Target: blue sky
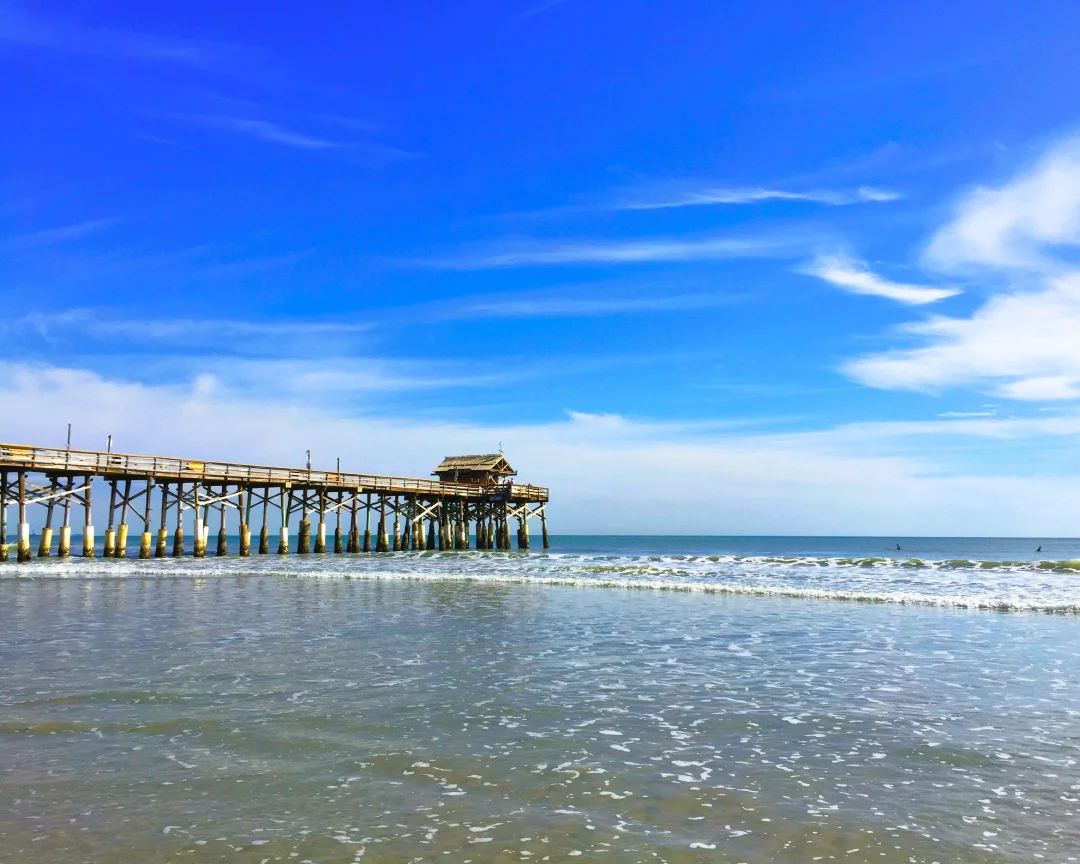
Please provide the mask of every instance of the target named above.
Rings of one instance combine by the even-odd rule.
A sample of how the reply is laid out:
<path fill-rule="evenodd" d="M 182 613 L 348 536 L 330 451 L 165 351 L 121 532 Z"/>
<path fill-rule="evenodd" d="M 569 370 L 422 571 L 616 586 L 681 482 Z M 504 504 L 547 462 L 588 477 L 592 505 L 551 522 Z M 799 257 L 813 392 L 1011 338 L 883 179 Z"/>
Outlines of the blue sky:
<path fill-rule="evenodd" d="M 1080 85 L 1074 71 L 1080 5 L 1063 3 L 831 3 L 489 2 L 308 5 L 77 3 L 0 4 L 0 76 L 6 82 L 0 148 L 0 299 L 5 311 L 0 439 L 57 444 L 72 420 L 78 446 L 97 447 L 111 432 L 122 449 L 294 462 L 307 450 L 360 470 L 424 474 L 447 452 L 504 449 L 526 478 L 554 486 L 560 530 L 783 533 L 1074 533 L 1079 496 L 1080 300 Z"/>

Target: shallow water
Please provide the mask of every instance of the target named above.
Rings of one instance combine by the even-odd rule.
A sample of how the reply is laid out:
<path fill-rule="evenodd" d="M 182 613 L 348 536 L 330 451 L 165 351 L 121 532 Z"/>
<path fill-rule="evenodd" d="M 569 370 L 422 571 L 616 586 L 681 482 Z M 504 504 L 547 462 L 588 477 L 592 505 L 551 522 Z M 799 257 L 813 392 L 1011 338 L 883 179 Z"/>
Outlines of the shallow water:
<path fill-rule="evenodd" d="M 1076 616 L 957 609 L 957 597 L 991 608 L 1080 609 L 1077 574 L 1025 564 L 998 569 L 837 563 L 859 550 L 764 550 L 746 560 L 713 545 L 633 550 L 592 540 L 529 556 L 481 553 L 164 561 L 53 561 L 0 568 L 0 858 L 16 861 L 472 861 L 600 859 L 620 861 L 1065 861 L 1079 858 L 1080 651 Z M 828 592 L 906 600 L 904 604 L 831 602 Z M 620 590 L 625 583 L 694 590 Z M 737 593 L 708 593 L 707 587 L 732 583 Z"/>

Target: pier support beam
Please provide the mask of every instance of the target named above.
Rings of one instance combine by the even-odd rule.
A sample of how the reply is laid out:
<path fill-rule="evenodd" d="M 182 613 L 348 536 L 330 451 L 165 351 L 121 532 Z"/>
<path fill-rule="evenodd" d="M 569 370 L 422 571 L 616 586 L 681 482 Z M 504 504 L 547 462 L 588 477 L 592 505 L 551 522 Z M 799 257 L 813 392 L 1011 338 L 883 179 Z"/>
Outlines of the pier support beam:
<path fill-rule="evenodd" d="M 71 535 L 70 516 L 72 497 L 74 490 L 74 476 L 69 476 L 67 484 L 67 493 L 64 498 L 64 503 L 63 522 L 61 527 L 60 536 L 58 547 L 58 557 L 62 558 L 66 558 L 70 556 L 70 545 Z"/>
<path fill-rule="evenodd" d="M 0 472 L 0 562 L 6 562 L 8 558 L 7 527 L 7 510 L 8 472 Z"/>
<path fill-rule="evenodd" d="M 370 552 L 372 548 L 371 542 L 372 538 L 370 527 L 371 512 L 372 506 L 371 495 L 369 492 L 366 497 L 366 512 L 365 531 L 362 550 L 364 552 Z"/>
<path fill-rule="evenodd" d="M 270 488 L 266 487 L 264 491 L 259 547 L 258 551 L 260 555 L 264 555 L 269 554 L 269 542 L 268 519 Z"/>
<path fill-rule="evenodd" d="M 351 504 L 351 515 L 348 546 L 349 553 L 358 553 L 360 550 L 360 544 L 358 526 L 358 506 L 359 488 L 354 492 Z"/>
<path fill-rule="evenodd" d="M 239 492 L 238 501 L 238 511 L 241 515 L 240 534 L 239 540 L 240 544 L 239 553 L 241 557 L 249 557 L 251 552 L 250 514 L 252 505 L 251 494 L 251 490 L 245 491 L 241 488 Z"/>
<path fill-rule="evenodd" d="M 341 512 L 344 502 L 344 492 L 339 492 L 337 497 L 336 516 L 336 521 L 334 537 L 334 554 L 342 554 L 344 551 L 343 538 L 341 524 Z"/>
<path fill-rule="evenodd" d="M 173 543 L 172 556 L 178 558 L 183 556 L 184 552 L 183 511 L 183 483 L 177 483 L 177 506 L 176 524 Z"/>
<path fill-rule="evenodd" d="M 168 531 L 167 527 L 168 505 L 168 484 L 162 484 L 161 498 L 161 502 L 160 506 L 161 512 L 154 557 L 157 558 L 165 558 L 167 555 L 167 549 Z M 179 501 L 177 505 L 179 508 Z"/>
<path fill-rule="evenodd" d="M 541 507 L 539 514 L 542 530 L 542 543 L 545 550 L 550 548 L 549 537 L 545 511 L 543 507 Z"/>
<path fill-rule="evenodd" d="M 126 554 L 128 527 L 126 522 L 127 512 L 130 498 L 131 480 L 125 481 L 125 488 L 122 494 L 121 513 L 121 518 L 117 533 L 116 546 L 114 552 L 114 556 L 118 558 L 125 558 Z"/>
<path fill-rule="evenodd" d="M 93 558 L 95 555 L 95 548 L 94 527 L 92 523 L 91 493 L 92 489 L 92 477 L 88 475 L 85 478 L 85 490 L 84 500 L 85 520 L 83 529 L 82 542 L 83 549 L 82 554 L 84 558 Z"/>
<path fill-rule="evenodd" d="M 17 558 L 19 563 L 25 563 L 31 561 L 30 530 L 27 520 L 26 503 L 26 473 L 21 471 L 18 474 L 18 497 L 19 517 L 17 543 Z"/>
<path fill-rule="evenodd" d="M 376 552 L 387 552 L 391 551 L 387 532 L 386 511 L 386 496 L 381 494 L 380 497 L 380 520 L 378 526 L 378 534 L 376 546 Z"/>
<path fill-rule="evenodd" d="M 115 503 L 117 488 L 117 481 L 109 481 L 111 490 L 108 508 L 108 519 L 104 542 L 103 557 L 110 558 L 115 556 L 116 542 L 116 538 L 114 525 L 115 513 Z"/>
<path fill-rule="evenodd" d="M 144 529 L 141 539 L 139 556 L 140 560 L 151 558 L 151 546 L 152 538 L 150 528 L 152 491 L 154 484 L 153 479 L 148 479 L 146 483 L 143 522 L 144 520 Z"/>
<path fill-rule="evenodd" d="M 226 522 L 226 501 L 222 500 L 220 504 L 220 513 L 219 530 L 217 536 L 216 556 L 220 557 L 225 557 L 228 553 Z M 227 495 L 227 487 L 223 486 L 221 490 L 221 496 Z"/>
<path fill-rule="evenodd" d="M 280 537 L 278 551 L 279 555 L 289 555 L 289 537 L 288 514 L 289 505 L 288 500 L 288 492 L 282 487 L 280 494 L 280 502 L 281 522 Z"/>
<path fill-rule="evenodd" d="M 314 552 L 321 554 L 325 554 L 326 550 L 326 523 L 325 519 L 326 503 L 326 497 L 325 490 L 319 490 L 319 518 L 315 543 Z"/>
<path fill-rule="evenodd" d="M 206 549 L 207 533 L 203 516 L 203 512 L 200 506 L 200 485 L 197 481 L 194 485 L 194 543 L 193 556 L 197 558 L 201 558 L 205 557 Z"/>
<path fill-rule="evenodd" d="M 308 517 L 307 504 L 307 491 L 301 492 L 302 508 L 302 518 L 299 524 L 297 546 L 297 552 L 300 554 L 310 554 L 311 548 L 311 523 Z"/>
<path fill-rule="evenodd" d="M 53 513 L 55 505 L 56 498 L 50 497 L 46 506 L 46 520 L 39 541 L 39 545 L 37 553 L 37 557 L 42 558 L 50 557 L 53 533 L 52 524 Z M 49 496 L 55 495 L 59 487 L 59 483 L 57 478 L 50 478 L 49 492 Z"/>

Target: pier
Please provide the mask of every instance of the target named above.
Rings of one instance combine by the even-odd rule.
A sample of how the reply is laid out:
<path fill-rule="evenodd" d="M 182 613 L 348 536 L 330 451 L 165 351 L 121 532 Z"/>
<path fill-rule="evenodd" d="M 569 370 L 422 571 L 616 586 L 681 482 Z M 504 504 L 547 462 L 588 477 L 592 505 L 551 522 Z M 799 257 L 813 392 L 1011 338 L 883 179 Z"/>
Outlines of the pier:
<path fill-rule="evenodd" d="M 138 559 L 207 555 L 212 526 L 216 526 L 214 555 L 229 555 L 226 516 L 233 510 L 239 517 L 239 556 L 259 554 L 275 554 L 350 554 L 394 551 L 511 550 L 511 525 L 515 525 L 517 549 L 530 549 L 530 519 L 540 523 L 543 547 L 550 548 L 546 519 L 547 488 L 514 482 L 515 473 L 502 454 L 448 457 L 433 472 L 437 480 L 341 472 L 315 469 L 274 467 L 227 462 L 31 446 L 0 443 L 0 562 L 9 560 L 8 509 L 18 507 L 16 560 L 71 556 L 73 522 L 80 522 L 82 558 L 96 555 L 92 492 L 108 494 L 103 556 L 129 558 L 129 522 L 139 529 Z M 44 523 L 36 550 L 32 548 L 28 512 L 33 505 L 44 509 Z M 185 540 L 185 510 L 193 511 L 191 544 Z M 296 525 L 295 550 L 291 528 Z"/>

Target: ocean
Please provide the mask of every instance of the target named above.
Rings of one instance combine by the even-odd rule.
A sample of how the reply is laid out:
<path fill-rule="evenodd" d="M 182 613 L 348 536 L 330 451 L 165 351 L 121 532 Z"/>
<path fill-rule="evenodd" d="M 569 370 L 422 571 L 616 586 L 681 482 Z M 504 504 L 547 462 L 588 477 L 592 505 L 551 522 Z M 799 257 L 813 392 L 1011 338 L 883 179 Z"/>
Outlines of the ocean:
<path fill-rule="evenodd" d="M 46 560 L 0 568 L 0 860 L 24 862 L 208 862 L 502 861 L 979 862 L 1080 861 L 1080 541 L 1059 539 L 648 537 L 556 537 L 547 553 L 455 552 L 160 560 Z"/>

